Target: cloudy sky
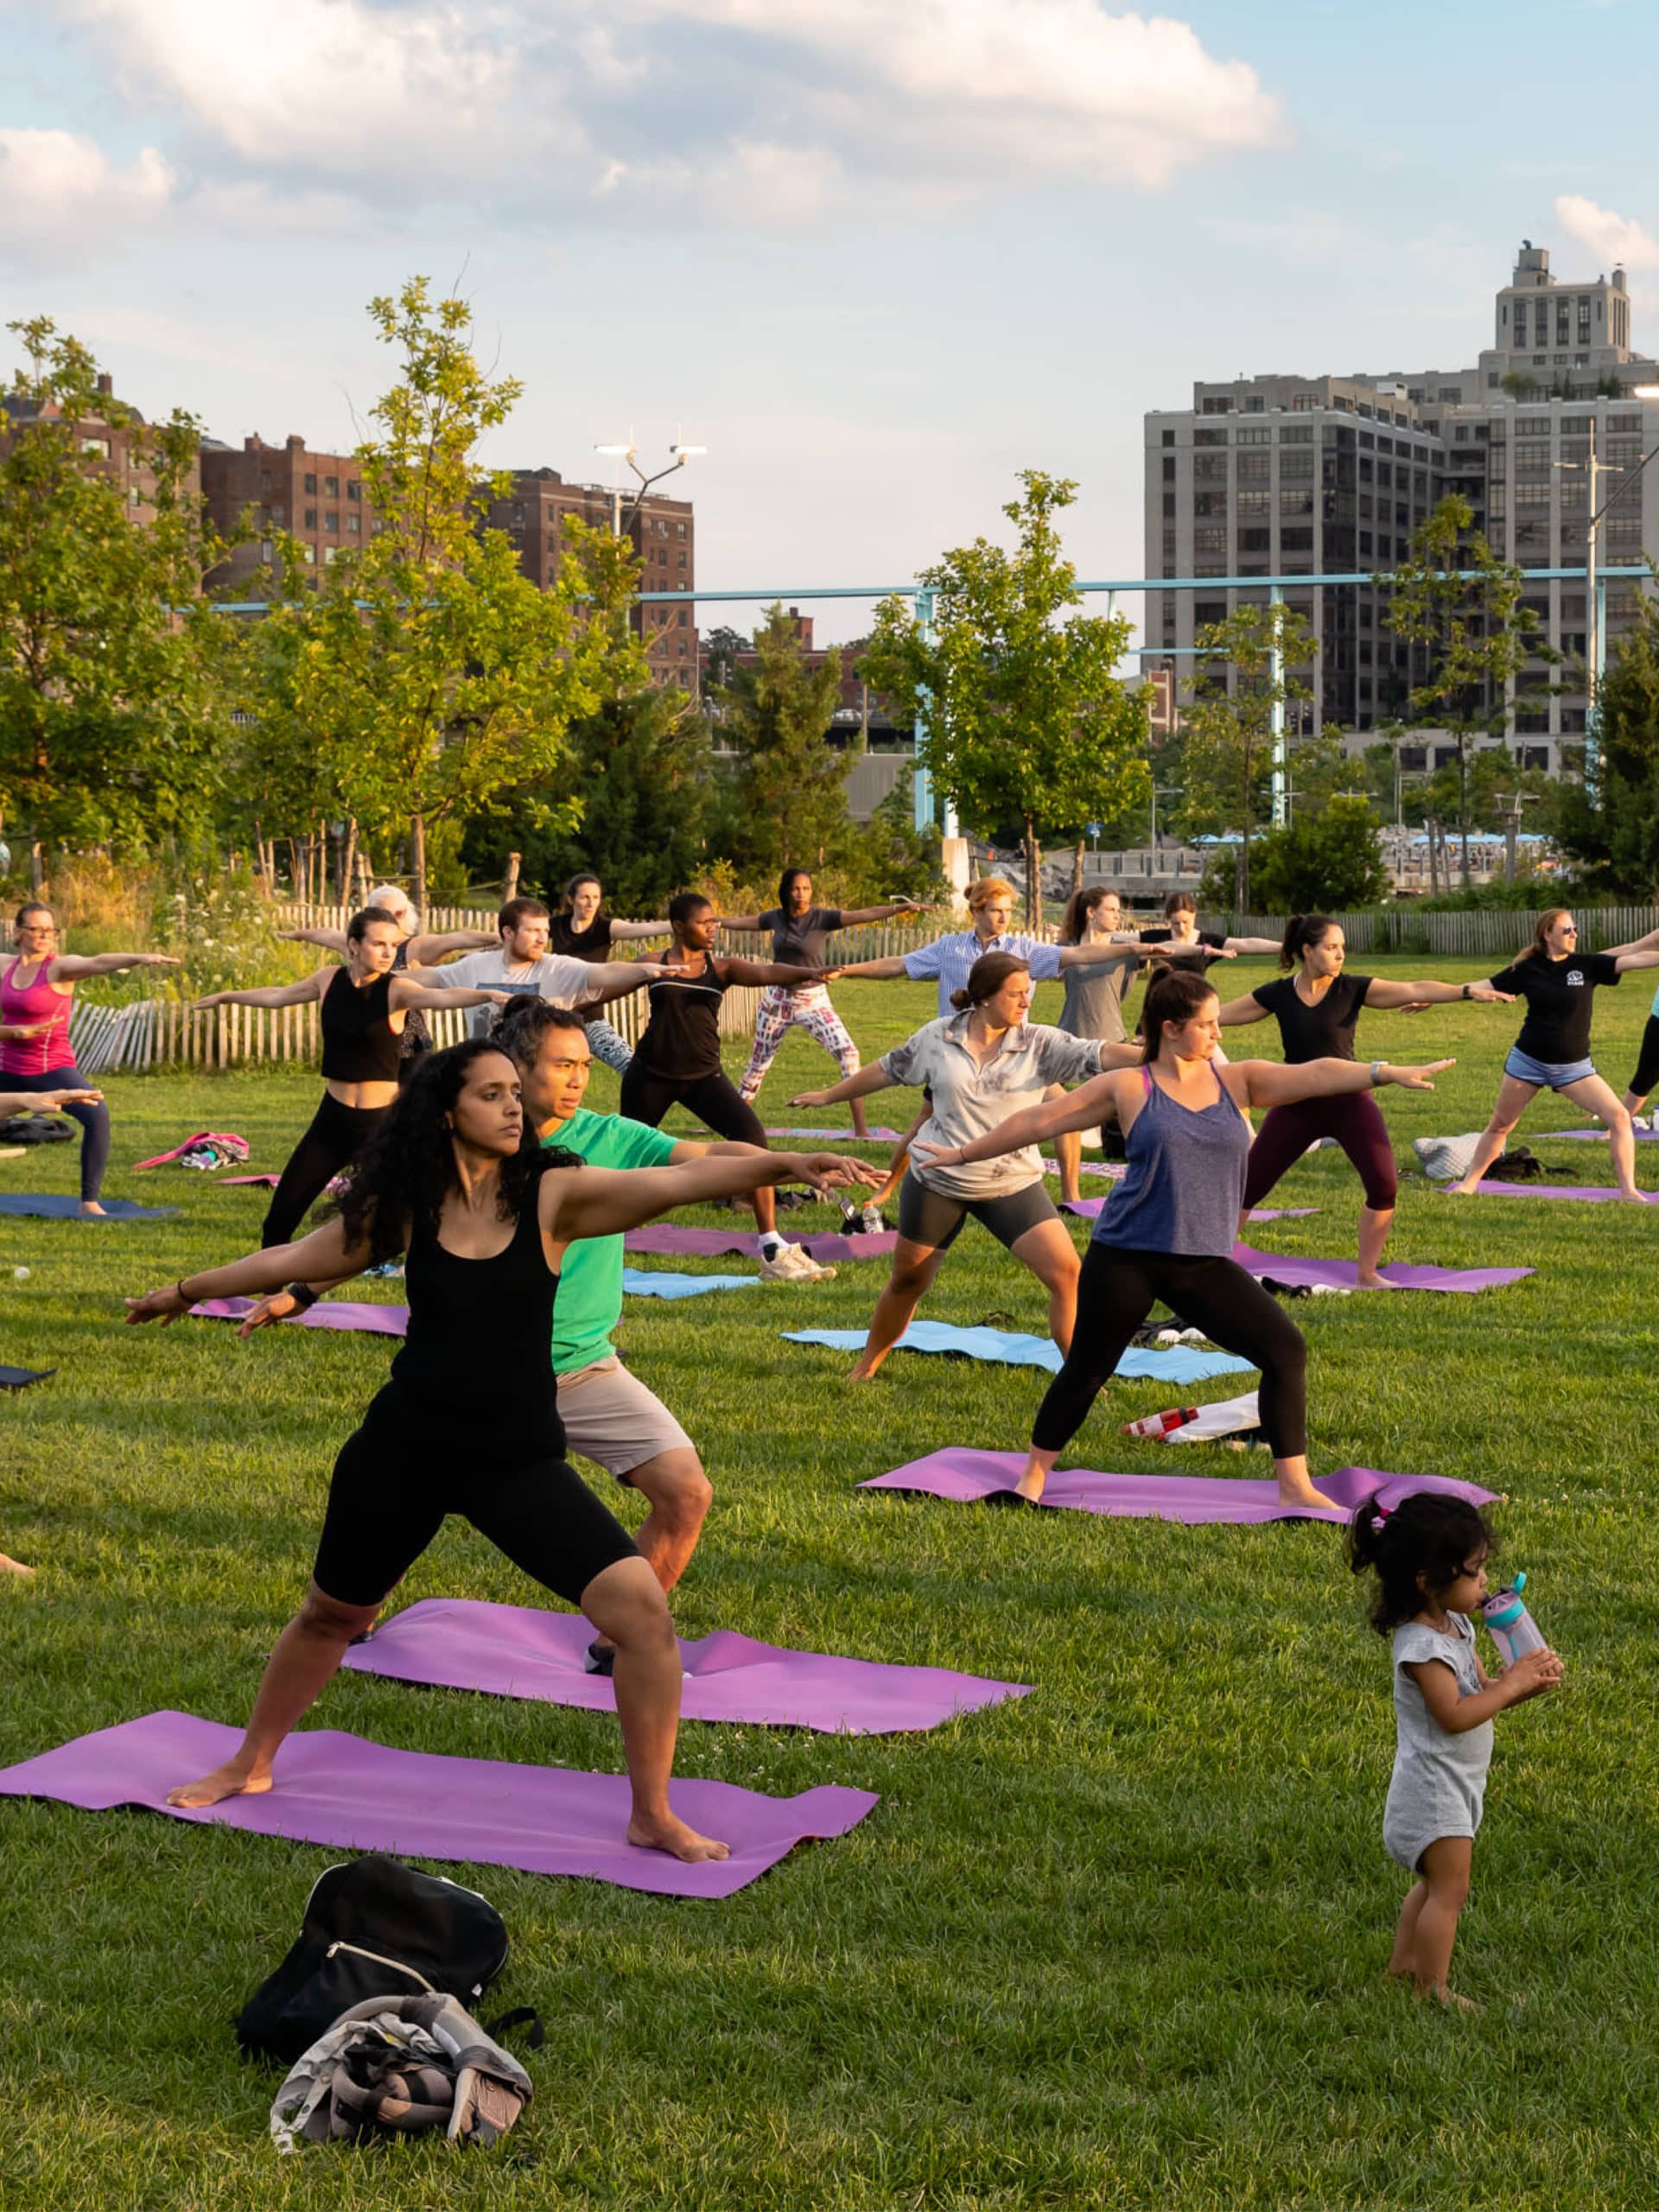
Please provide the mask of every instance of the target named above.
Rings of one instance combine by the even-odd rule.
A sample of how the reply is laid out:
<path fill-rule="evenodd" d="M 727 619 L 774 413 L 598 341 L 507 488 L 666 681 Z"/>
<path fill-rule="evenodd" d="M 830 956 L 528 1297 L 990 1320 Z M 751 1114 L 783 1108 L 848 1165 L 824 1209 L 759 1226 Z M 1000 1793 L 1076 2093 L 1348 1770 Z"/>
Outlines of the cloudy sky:
<path fill-rule="evenodd" d="M 601 476 L 592 446 L 632 431 L 646 454 L 683 435 L 712 450 L 681 483 L 697 500 L 700 582 L 737 588 L 901 582 L 946 546 L 995 529 L 1018 467 L 1039 465 L 1082 480 L 1068 542 L 1087 576 L 1139 573 L 1142 412 L 1183 403 L 1192 378 L 1266 370 L 1452 367 L 1472 359 L 1522 235 L 1548 245 L 1569 277 L 1626 260 L 1637 293 L 1637 342 L 1659 341 L 1659 188 L 1636 96 L 1659 65 L 1659 12 L 1649 0 L 1522 0 L 1359 10 L 1334 0 L 1199 0 L 1166 17 L 1119 12 L 1102 0 L 476 0 L 463 8 L 393 0 L 0 0 L 0 295 L 7 317 L 45 311 L 86 340 L 146 413 L 186 405 L 215 434 L 347 447 L 385 373 L 362 303 L 417 271 L 474 302 L 482 349 L 528 387 L 492 458 Z M 855 634 L 863 608 L 820 609 L 820 635 Z"/>

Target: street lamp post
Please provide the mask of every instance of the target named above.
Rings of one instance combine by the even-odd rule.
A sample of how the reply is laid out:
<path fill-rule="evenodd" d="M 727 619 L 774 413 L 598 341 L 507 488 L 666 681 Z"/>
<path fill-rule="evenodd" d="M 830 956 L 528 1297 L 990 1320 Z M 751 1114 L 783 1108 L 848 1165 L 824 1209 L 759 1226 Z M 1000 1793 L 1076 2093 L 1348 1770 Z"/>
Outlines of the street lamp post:
<path fill-rule="evenodd" d="M 1602 587 L 1598 575 L 1599 524 L 1613 503 L 1637 480 L 1659 450 L 1659 445 L 1643 454 L 1633 469 L 1600 461 L 1596 454 L 1594 415 L 1590 417 L 1588 454 L 1585 462 L 1557 462 L 1558 468 L 1585 468 L 1588 479 L 1586 575 L 1586 781 L 1592 781 L 1596 766 L 1599 699 L 1605 644 Z M 1659 383 L 1634 385 L 1629 396 L 1639 401 L 1659 400 Z M 1621 480 L 1598 507 L 1598 488 L 1600 479 L 1606 474 L 1619 474 Z"/>
<path fill-rule="evenodd" d="M 694 457 L 705 455 L 709 448 L 701 444 L 688 444 L 678 439 L 667 449 L 672 457 L 669 466 L 649 475 L 640 466 L 631 429 L 628 442 L 601 444 L 593 448 L 597 454 L 624 460 L 639 480 L 626 520 L 626 532 L 631 537 L 634 523 L 639 518 L 643 500 L 652 486 L 683 467 Z M 620 540 L 625 534 L 620 467 L 612 489 L 612 535 Z M 644 607 L 639 608 L 639 633 L 644 639 L 647 626 Z"/>
<path fill-rule="evenodd" d="M 1150 840 L 1154 857 L 1159 849 L 1156 810 L 1156 802 L 1159 796 L 1180 796 L 1185 787 L 1167 786 L 1158 786 L 1154 784 L 1151 789 L 1150 828 Z"/>

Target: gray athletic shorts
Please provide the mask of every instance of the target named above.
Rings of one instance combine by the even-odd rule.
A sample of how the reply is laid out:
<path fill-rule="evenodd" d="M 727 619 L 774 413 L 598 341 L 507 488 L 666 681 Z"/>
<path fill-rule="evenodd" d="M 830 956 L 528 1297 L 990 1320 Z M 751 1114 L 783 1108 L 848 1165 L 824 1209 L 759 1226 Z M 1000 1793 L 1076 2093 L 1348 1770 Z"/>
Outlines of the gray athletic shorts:
<path fill-rule="evenodd" d="M 648 1388 L 613 1355 L 558 1377 L 558 1412 L 566 1433 L 567 1449 L 607 1469 L 617 1480 L 626 1483 L 632 1470 L 669 1450 L 695 1448 L 679 1422 Z"/>
<path fill-rule="evenodd" d="M 950 1197 L 930 1189 L 907 1171 L 899 1193 L 899 1234 L 912 1243 L 941 1251 L 950 1248 L 970 1213 L 1007 1249 L 1040 1222 L 1059 1218 L 1040 1180 L 1002 1194 L 975 1198 Z"/>

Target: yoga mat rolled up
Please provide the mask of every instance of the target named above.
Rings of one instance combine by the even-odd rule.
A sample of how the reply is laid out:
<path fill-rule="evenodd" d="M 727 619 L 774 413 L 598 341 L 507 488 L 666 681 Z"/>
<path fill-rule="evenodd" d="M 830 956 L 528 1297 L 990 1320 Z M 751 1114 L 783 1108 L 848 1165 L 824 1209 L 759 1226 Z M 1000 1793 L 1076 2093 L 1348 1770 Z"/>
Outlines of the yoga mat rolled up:
<path fill-rule="evenodd" d="M 690 1864 L 626 1843 L 631 1791 L 626 1777 L 396 1750 L 346 1732 L 315 1729 L 291 1734 L 276 1755 L 270 1793 L 232 1797 L 212 1808 L 189 1811 L 166 1805 L 167 1790 L 222 1765 L 238 1747 L 243 1732 L 177 1712 L 157 1712 L 79 1738 L 0 1772 L 0 1796 L 46 1798 L 94 1811 L 135 1806 L 190 1823 L 230 1827 L 334 1848 L 515 1867 L 532 1872 L 588 1878 L 657 1894 L 716 1898 L 740 1891 L 806 1839 L 842 1836 L 864 1819 L 879 1801 L 873 1793 L 830 1786 L 779 1799 L 720 1782 L 677 1779 L 671 1786 L 671 1808 L 695 1828 L 732 1847 L 728 1859 Z"/>
<path fill-rule="evenodd" d="M 874 1662 L 772 1646 L 727 1630 L 682 1643 L 683 1719 L 800 1727 L 830 1733 L 875 1734 L 931 1729 L 959 1714 L 1030 1694 L 1027 1687 L 931 1668 Z M 601 1711 L 614 1711 L 613 1681 L 584 1671 L 591 1627 L 579 1617 L 477 1601 L 436 1598 L 409 1606 L 347 1650 L 344 1663 L 357 1671 L 416 1682 Z"/>
<path fill-rule="evenodd" d="M 1333 1509 L 1287 1505 L 1279 1500 L 1274 1481 L 1185 1475 L 1131 1475 L 1057 1469 L 1051 1474 L 1039 1507 L 1114 1517 L 1147 1517 L 1189 1524 L 1215 1522 L 1257 1523 L 1294 1517 L 1344 1522 L 1360 1504 L 1372 1501 L 1390 1507 L 1414 1491 L 1430 1491 L 1484 1505 L 1498 1495 L 1475 1484 L 1431 1476 L 1401 1475 L 1349 1466 L 1315 1478 L 1315 1487 L 1338 1502 Z M 1024 1454 L 947 1447 L 858 1485 L 861 1489 L 924 1494 L 959 1503 L 1007 1502 L 1026 1464 Z"/>

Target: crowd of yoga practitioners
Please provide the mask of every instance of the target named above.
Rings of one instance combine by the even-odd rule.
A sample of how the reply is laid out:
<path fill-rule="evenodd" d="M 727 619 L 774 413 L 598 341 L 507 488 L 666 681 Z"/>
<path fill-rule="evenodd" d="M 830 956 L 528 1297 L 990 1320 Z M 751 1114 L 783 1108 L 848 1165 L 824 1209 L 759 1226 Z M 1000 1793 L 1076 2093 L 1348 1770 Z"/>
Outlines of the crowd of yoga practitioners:
<path fill-rule="evenodd" d="M 1489 1122 L 1452 1193 L 1474 1192 L 1539 1090 L 1558 1091 L 1605 1131 L 1620 1197 L 1637 1200 L 1634 1120 L 1659 1080 L 1659 992 L 1622 1100 L 1590 1058 L 1594 992 L 1659 962 L 1659 932 L 1605 952 L 1582 952 L 1573 912 L 1551 908 L 1519 957 L 1482 981 L 1390 980 L 1351 969 L 1343 926 L 1327 915 L 1292 915 L 1281 940 L 1204 931 L 1186 893 L 1142 927 L 1112 887 L 1079 888 L 1053 941 L 1013 930 L 1014 887 L 995 875 L 971 885 L 968 922 L 875 957 L 836 960 L 833 939 L 928 911 L 907 898 L 857 908 L 819 906 L 808 868 L 785 869 L 772 907 L 726 918 L 702 891 L 679 893 L 658 920 L 613 918 L 594 874 L 571 876 L 556 906 L 511 897 L 491 929 L 429 933 L 402 888 L 380 885 L 343 928 L 283 931 L 330 957 L 289 985 L 213 994 L 197 1005 L 317 1006 L 322 1095 L 276 1183 L 257 1250 L 126 1300 L 128 1322 L 170 1324 L 205 1300 L 247 1296 L 243 1338 L 287 1321 L 357 1275 L 403 1262 L 409 1322 L 388 1376 L 335 1459 L 308 1586 L 265 1665 L 239 1749 L 211 1774 L 181 1777 L 168 1802 L 189 1808 L 271 1788 L 275 1755 L 451 1512 L 586 1618 L 588 1671 L 612 1677 L 630 1789 L 628 1841 L 690 1861 L 725 1855 L 727 1843 L 681 1821 L 669 1802 L 683 1677 L 667 1600 L 690 1562 L 715 1494 L 700 1448 L 672 1410 L 618 1355 L 625 1234 L 680 1207 L 721 1203 L 753 1210 L 760 1277 L 804 1287 L 834 1275 L 777 1229 L 778 1188 L 801 1184 L 862 1230 L 897 1230 L 850 1381 L 868 1384 L 885 1365 L 970 1219 L 1041 1285 L 1059 1363 L 1031 1420 L 1023 1471 L 1001 1501 L 1032 1505 L 1157 1306 L 1260 1371 L 1259 1414 L 1282 1507 L 1333 1510 L 1308 1463 L 1306 1344 L 1280 1300 L 1234 1256 L 1243 1224 L 1313 1146 L 1334 1143 L 1359 1177 L 1357 1287 L 1379 1291 L 1399 1186 L 1381 1091 L 1430 1089 L 1450 1059 L 1405 1064 L 1357 1056 L 1362 1014 L 1524 1005 Z M 1426 1494 L 1355 1516 L 1349 1560 L 1376 1580 L 1375 1624 L 1394 1638 L 1399 1751 L 1385 1823 L 1386 1847 L 1412 1873 L 1391 1969 L 1443 1999 L 1496 1713 L 1556 1686 L 1561 1663 L 1548 1651 L 1488 1678 L 1467 1620 L 1484 1592 L 1491 1534 L 1472 1505 Z M 95 1217 L 111 1143 L 107 1107 L 75 1067 L 69 1020 L 79 981 L 175 960 L 153 952 L 67 955 L 48 907 L 29 904 L 0 976 L 0 1113 L 66 1112 L 81 1125 L 80 1211 Z M 793 1027 L 833 1059 L 840 1079 L 789 1099 L 795 1110 L 850 1107 L 853 1141 L 870 1142 L 867 1102 L 890 1088 L 921 1094 L 906 1132 L 887 1159 L 772 1148 L 753 1102 Z M 829 985 L 878 978 L 935 985 L 934 1015 L 866 1065 Z M 747 1069 L 734 1084 L 721 1058 L 735 990 L 759 994 Z M 640 1494 L 645 1516 L 632 1536 L 571 1457 Z M 1270 954 L 1281 972 L 1237 995 L 1217 989 L 1217 967 Z M 1223 1033 L 1272 1020 L 1281 1058 L 1228 1058 Z M 1096 1132 L 1111 1179 L 1103 1202 L 1082 1201 L 1084 1132 Z M 595 1060 L 620 1077 L 619 1111 L 587 1103 Z M 1063 983 L 1057 1020 L 1032 1020 L 1037 987 Z M 438 1047 L 435 1016 L 464 1014 L 461 1041 Z M 1062 1207 L 1095 1214 L 1081 1257 Z M 706 1135 L 662 1127 L 676 1109 Z M 769 960 L 728 949 L 758 936 Z"/>

